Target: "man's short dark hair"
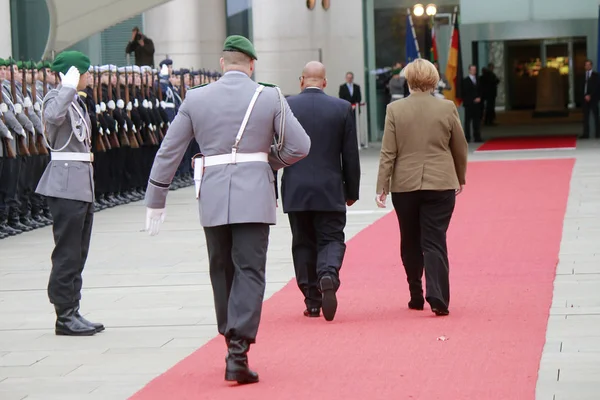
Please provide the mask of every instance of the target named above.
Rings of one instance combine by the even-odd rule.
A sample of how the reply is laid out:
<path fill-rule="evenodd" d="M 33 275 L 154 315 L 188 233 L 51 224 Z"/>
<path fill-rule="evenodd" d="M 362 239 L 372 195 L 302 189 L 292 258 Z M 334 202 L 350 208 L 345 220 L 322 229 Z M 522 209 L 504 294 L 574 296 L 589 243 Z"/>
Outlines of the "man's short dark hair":
<path fill-rule="evenodd" d="M 354 73 L 352 72 L 347 72 L 346 75 L 350 74 L 350 75 L 354 76 Z"/>
<path fill-rule="evenodd" d="M 586 59 L 585 63 L 586 62 L 587 63 L 588 62 L 592 65 L 593 65 L 593 61 L 589 59 Z"/>
<path fill-rule="evenodd" d="M 132 30 L 132 32 L 135 31 L 139 32 L 140 31 L 138 26 L 135 26 Z"/>

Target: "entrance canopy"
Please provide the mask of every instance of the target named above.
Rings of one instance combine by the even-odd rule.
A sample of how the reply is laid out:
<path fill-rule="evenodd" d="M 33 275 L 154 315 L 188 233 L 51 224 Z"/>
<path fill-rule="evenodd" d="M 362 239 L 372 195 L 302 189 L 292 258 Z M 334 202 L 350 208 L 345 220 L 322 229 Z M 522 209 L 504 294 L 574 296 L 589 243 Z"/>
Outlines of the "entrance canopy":
<path fill-rule="evenodd" d="M 50 18 L 50 28 L 48 40 L 44 53 L 44 58 L 49 58 L 53 51 L 57 53 L 86 38 L 141 13 L 171 0 L 96 0 L 92 1 L 72 0 L 46 0 Z"/>

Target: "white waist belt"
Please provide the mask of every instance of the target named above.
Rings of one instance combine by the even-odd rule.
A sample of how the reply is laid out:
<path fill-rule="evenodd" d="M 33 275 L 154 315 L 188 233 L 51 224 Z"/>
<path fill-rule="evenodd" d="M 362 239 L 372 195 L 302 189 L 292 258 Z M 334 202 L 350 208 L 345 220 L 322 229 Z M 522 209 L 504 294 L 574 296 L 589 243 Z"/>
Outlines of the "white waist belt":
<path fill-rule="evenodd" d="M 89 162 L 93 162 L 93 153 L 63 152 L 51 152 L 51 161 L 74 161 Z"/>
<path fill-rule="evenodd" d="M 261 153 L 235 153 L 235 157 L 232 153 L 212 156 L 208 156 L 204 157 L 204 167 L 220 165 L 240 163 L 249 162 L 268 162 L 268 154 L 260 152 Z"/>
<path fill-rule="evenodd" d="M 170 102 L 165 102 L 164 104 L 164 108 L 175 108 L 175 104 Z"/>

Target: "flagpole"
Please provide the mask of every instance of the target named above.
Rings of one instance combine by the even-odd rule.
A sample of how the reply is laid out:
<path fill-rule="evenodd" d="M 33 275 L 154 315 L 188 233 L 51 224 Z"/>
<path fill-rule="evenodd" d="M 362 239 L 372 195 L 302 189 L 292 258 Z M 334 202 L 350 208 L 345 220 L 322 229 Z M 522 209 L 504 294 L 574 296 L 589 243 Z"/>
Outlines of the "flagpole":
<path fill-rule="evenodd" d="M 407 8 L 407 12 L 409 17 L 411 28 L 417 52 L 418 58 L 421 58 L 418 41 L 417 38 L 411 13 L 410 8 Z"/>

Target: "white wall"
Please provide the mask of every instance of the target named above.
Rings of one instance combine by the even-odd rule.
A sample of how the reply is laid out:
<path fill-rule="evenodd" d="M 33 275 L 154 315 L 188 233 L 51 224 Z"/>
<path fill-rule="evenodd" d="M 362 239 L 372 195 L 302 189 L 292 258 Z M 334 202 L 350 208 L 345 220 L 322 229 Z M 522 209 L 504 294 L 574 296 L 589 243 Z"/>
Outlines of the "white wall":
<path fill-rule="evenodd" d="M 144 13 L 144 33 L 154 41 L 155 47 L 155 66 L 168 55 L 173 60 L 175 69 L 186 68 L 220 70 L 219 61 L 222 51 L 223 43 L 226 37 L 226 14 L 223 0 L 175 0 Z"/>
<path fill-rule="evenodd" d="M 11 36 L 12 38 L 11 25 L 10 0 L 0 0 L 0 58 L 6 58 L 12 55 L 12 47 Z"/>
<path fill-rule="evenodd" d="M 597 0 L 553 0 L 460 0 L 461 24 L 489 23 L 498 22 L 540 20 L 582 19 L 597 18 L 599 1 Z"/>
<path fill-rule="evenodd" d="M 321 1 L 317 1 L 314 10 L 307 10 L 306 1 L 253 0 L 252 9 L 253 42 L 256 49 L 258 58 L 255 75 L 256 81 L 277 84 L 285 94 L 295 94 L 299 92 L 299 78 L 303 67 L 307 62 L 319 59 L 319 49 L 322 49 L 322 61 L 327 69 L 328 86 L 325 91 L 329 94 L 337 96 L 339 85 L 343 83 L 346 71 L 352 71 L 355 75 L 355 82 L 362 86 L 364 95 L 364 61 L 362 0 L 331 1 L 331 6 L 328 11 L 322 10 Z"/>

